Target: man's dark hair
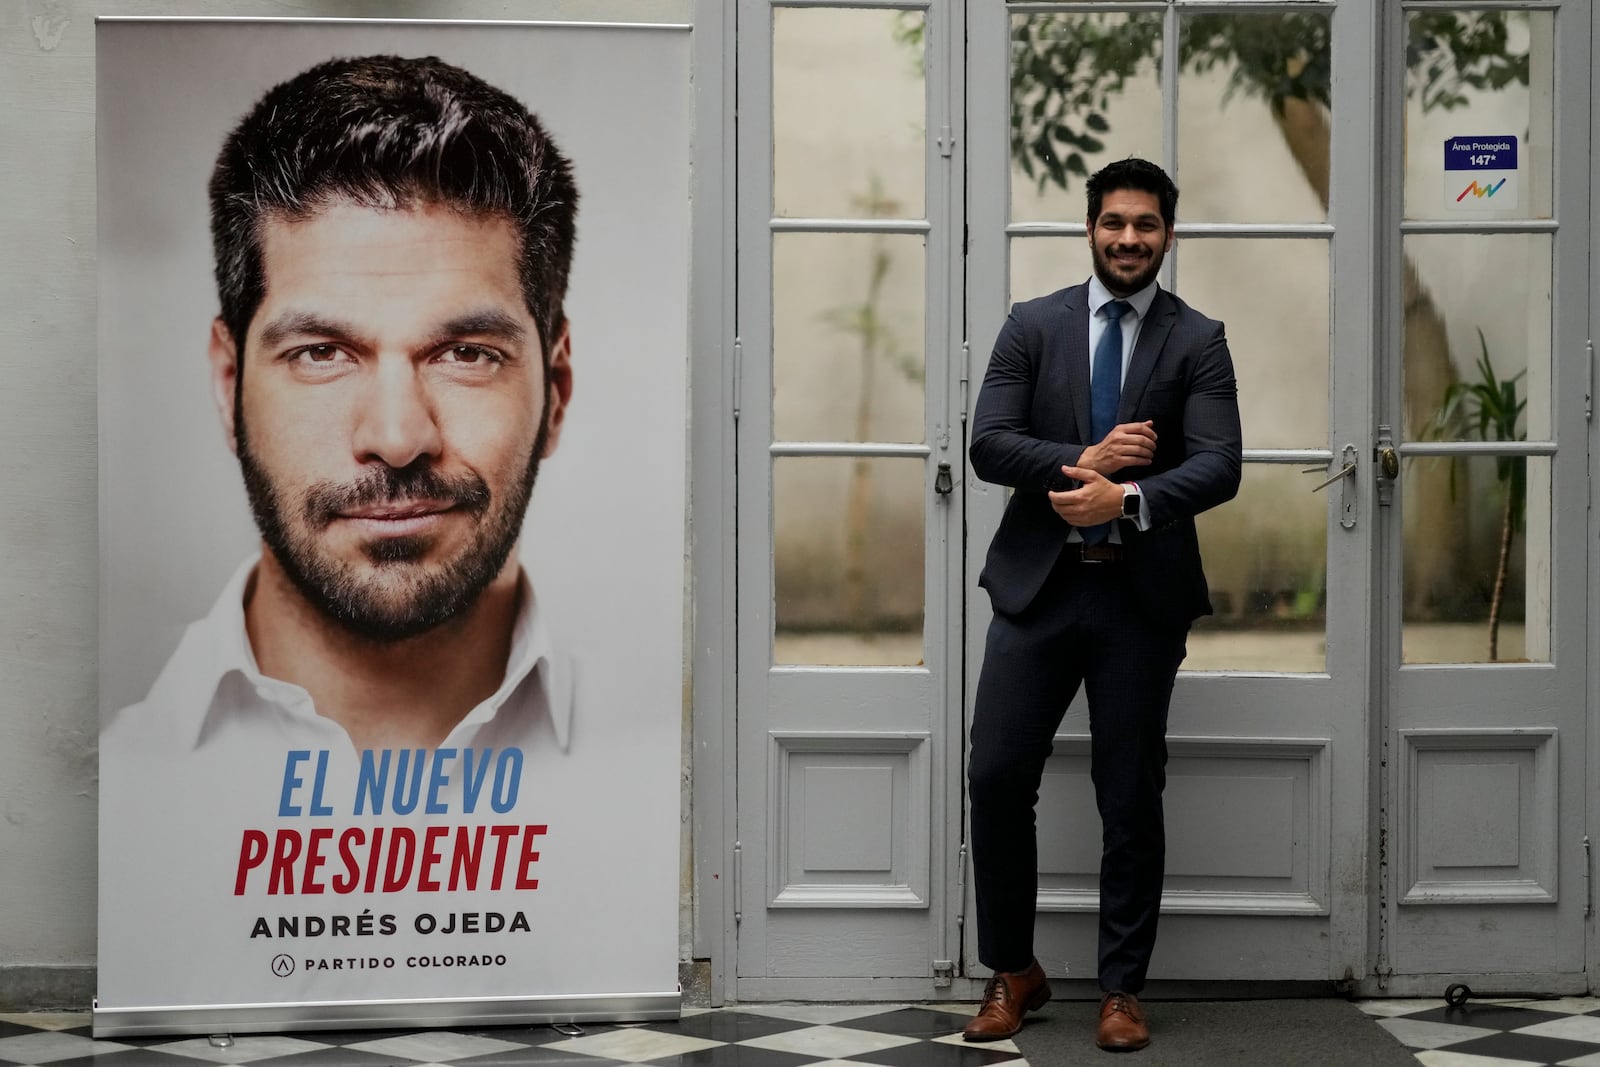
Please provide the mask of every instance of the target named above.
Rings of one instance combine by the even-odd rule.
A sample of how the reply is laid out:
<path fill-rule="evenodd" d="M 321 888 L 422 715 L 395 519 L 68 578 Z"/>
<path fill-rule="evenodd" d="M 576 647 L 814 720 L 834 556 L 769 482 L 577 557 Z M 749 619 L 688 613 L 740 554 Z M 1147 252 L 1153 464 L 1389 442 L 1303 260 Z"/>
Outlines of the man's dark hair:
<path fill-rule="evenodd" d="M 1157 198 L 1164 223 L 1169 230 L 1175 226 L 1175 211 L 1179 193 L 1174 183 L 1161 167 L 1142 158 L 1130 157 L 1108 164 L 1089 178 L 1086 184 L 1088 221 L 1091 226 L 1097 221 L 1105 194 L 1120 190 L 1130 189 L 1152 194 Z"/>
<path fill-rule="evenodd" d="M 261 226 L 270 219 L 300 220 L 339 200 L 385 209 L 438 203 L 475 215 L 498 215 L 514 223 L 520 238 L 519 274 L 527 307 L 536 324 L 546 362 L 564 321 L 563 307 L 574 242 L 577 195 L 569 164 L 535 117 L 516 100 L 473 75 L 438 59 L 382 55 L 330 60 L 269 89 L 226 138 L 210 181 L 211 224 L 222 321 L 242 354 L 248 327 L 264 296 Z"/>

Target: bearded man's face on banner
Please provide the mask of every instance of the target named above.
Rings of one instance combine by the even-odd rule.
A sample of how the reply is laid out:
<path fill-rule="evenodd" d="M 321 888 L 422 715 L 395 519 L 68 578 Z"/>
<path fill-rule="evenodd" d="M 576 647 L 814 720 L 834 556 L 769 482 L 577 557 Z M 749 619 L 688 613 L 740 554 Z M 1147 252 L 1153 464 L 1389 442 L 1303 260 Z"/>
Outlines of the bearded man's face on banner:
<path fill-rule="evenodd" d="M 512 559 L 540 462 L 556 446 L 572 382 L 565 326 L 545 354 L 519 278 L 519 235 L 510 220 L 427 203 L 381 209 L 338 200 L 302 218 L 266 217 L 260 228 L 265 289 L 240 353 L 222 322 L 214 324 L 211 345 L 216 401 L 239 458 L 254 516 L 267 548 L 313 607 L 363 638 L 395 642 L 430 631 L 468 608 Z"/>

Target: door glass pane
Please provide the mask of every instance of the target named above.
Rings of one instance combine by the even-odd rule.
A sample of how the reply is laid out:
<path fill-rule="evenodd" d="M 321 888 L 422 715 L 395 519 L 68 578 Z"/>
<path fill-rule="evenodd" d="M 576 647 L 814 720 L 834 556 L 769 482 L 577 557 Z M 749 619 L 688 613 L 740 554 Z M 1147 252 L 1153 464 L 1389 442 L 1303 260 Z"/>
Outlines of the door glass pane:
<path fill-rule="evenodd" d="M 1133 155 L 1161 162 L 1163 128 L 1159 72 L 1162 46 L 1162 15 L 1148 11 L 1132 13 L 1064 13 L 1014 14 L 1011 19 L 1011 217 L 1015 220 L 1082 221 L 1086 215 L 1081 181 L 1108 162 Z"/>
<path fill-rule="evenodd" d="M 913 665 L 923 662 L 925 460 L 915 458 L 780 457 L 773 462 L 773 499 L 775 620 L 774 663 L 820 665 Z"/>
<path fill-rule="evenodd" d="M 1177 131 L 1180 219 L 1221 222 L 1325 222 L 1329 191 L 1331 34 L 1328 14 L 1312 13 L 1203 13 L 1181 17 Z"/>
<path fill-rule="evenodd" d="M 1551 433 L 1552 239 L 1548 234 L 1407 235 L 1402 243 L 1407 267 L 1403 275 L 1405 439 L 1486 440 L 1549 439 Z"/>
<path fill-rule="evenodd" d="M 1215 239 L 1181 238 L 1175 247 L 1178 293 L 1200 312 L 1224 322 L 1237 376 L 1244 443 L 1247 448 L 1324 448 L 1328 444 L 1329 318 L 1329 242 L 1324 239 Z"/>
<path fill-rule="evenodd" d="M 916 235 L 850 234 L 776 234 L 773 240 L 773 373 L 774 435 L 777 440 L 919 442 L 924 440 L 924 238 Z"/>
<path fill-rule="evenodd" d="M 1196 522 L 1214 614 L 1197 619 L 1191 632 L 1184 671 L 1225 670 L 1312 673 L 1326 670 L 1326 549 L 1328 506 L 1324 493 L 1310 492 L 1319 479 L 1301 472 L 1299 467 L 1276 464 L 1247 464 L 1237 499 L 1197 516 Z"/>
<path fill-rule="evenodd" d="M 780 8 L 773 10 L 773 165 L 774 213 L 783 217 L 922 217 L 924 210 L 926 111 L 923 66 L 924 16 L 918 11 Z"/>
<path fill-rule="evenodd" d="M 1013 237 L 1010 242 L 1010 301 L 1015 302 L 1049 294 L 1063 288 L 1085 282 L 1092 272 L 1092 259 L 1086 235 L 1075 237 Z"/>
<path fill-rule="evenodd" d="M 1555 12 L 1548 11 L 1453 11 L 1431 9 L 1410 11 L 1407 22 L 1405 215 L 1417 219 L 1550 218 L 1552 207 Z"/>
<path fill-rule="evenodd" d="M 1402 647 L 1404 664 L 1549 661 L 1549 614 L 1551 593 L 1550 458 L 1480 457 L 1464 458 L 1417 457 L 1403 460 L 1400 478 L 1404 510 Z"/>

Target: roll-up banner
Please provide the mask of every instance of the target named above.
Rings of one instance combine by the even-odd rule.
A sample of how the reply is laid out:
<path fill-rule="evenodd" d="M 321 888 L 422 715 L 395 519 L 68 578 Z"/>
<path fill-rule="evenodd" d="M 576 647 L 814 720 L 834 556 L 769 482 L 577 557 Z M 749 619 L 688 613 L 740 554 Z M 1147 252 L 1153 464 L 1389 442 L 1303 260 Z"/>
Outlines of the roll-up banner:
<path fill-rule="evenodd" d="M 97 1034 L 194 1033 L 676 1017 L 685 548 L 690 123 L 687 27 L 331 21 L 101 20 L 97 31 L 100 384 L 101 817 Z"/>

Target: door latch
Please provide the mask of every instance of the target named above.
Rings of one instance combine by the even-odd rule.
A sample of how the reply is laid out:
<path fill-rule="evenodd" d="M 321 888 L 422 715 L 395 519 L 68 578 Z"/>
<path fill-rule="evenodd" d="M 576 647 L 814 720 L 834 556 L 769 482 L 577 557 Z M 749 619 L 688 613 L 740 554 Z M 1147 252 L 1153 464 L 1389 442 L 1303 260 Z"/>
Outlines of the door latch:
<path fill-rule="evenodd" d="M 1374 457 L 1378 465 L 1376 484 L 1378 506 L 1383 507 L 1392 506 L 1394 484 L 1400 472 L 1399 454 L 1394 444 L 1391 427 L 1387 425 L 1379 425 L 1378 430 L 1378 438 L 1374 450 Z"/>
<path fill-rule="evenodd" d="M 942 496 L 949 496 L 953 491 L 953 480 L 951 464 L 947 462 L 938 463 L 934 487 L 936 493 Z"/>

